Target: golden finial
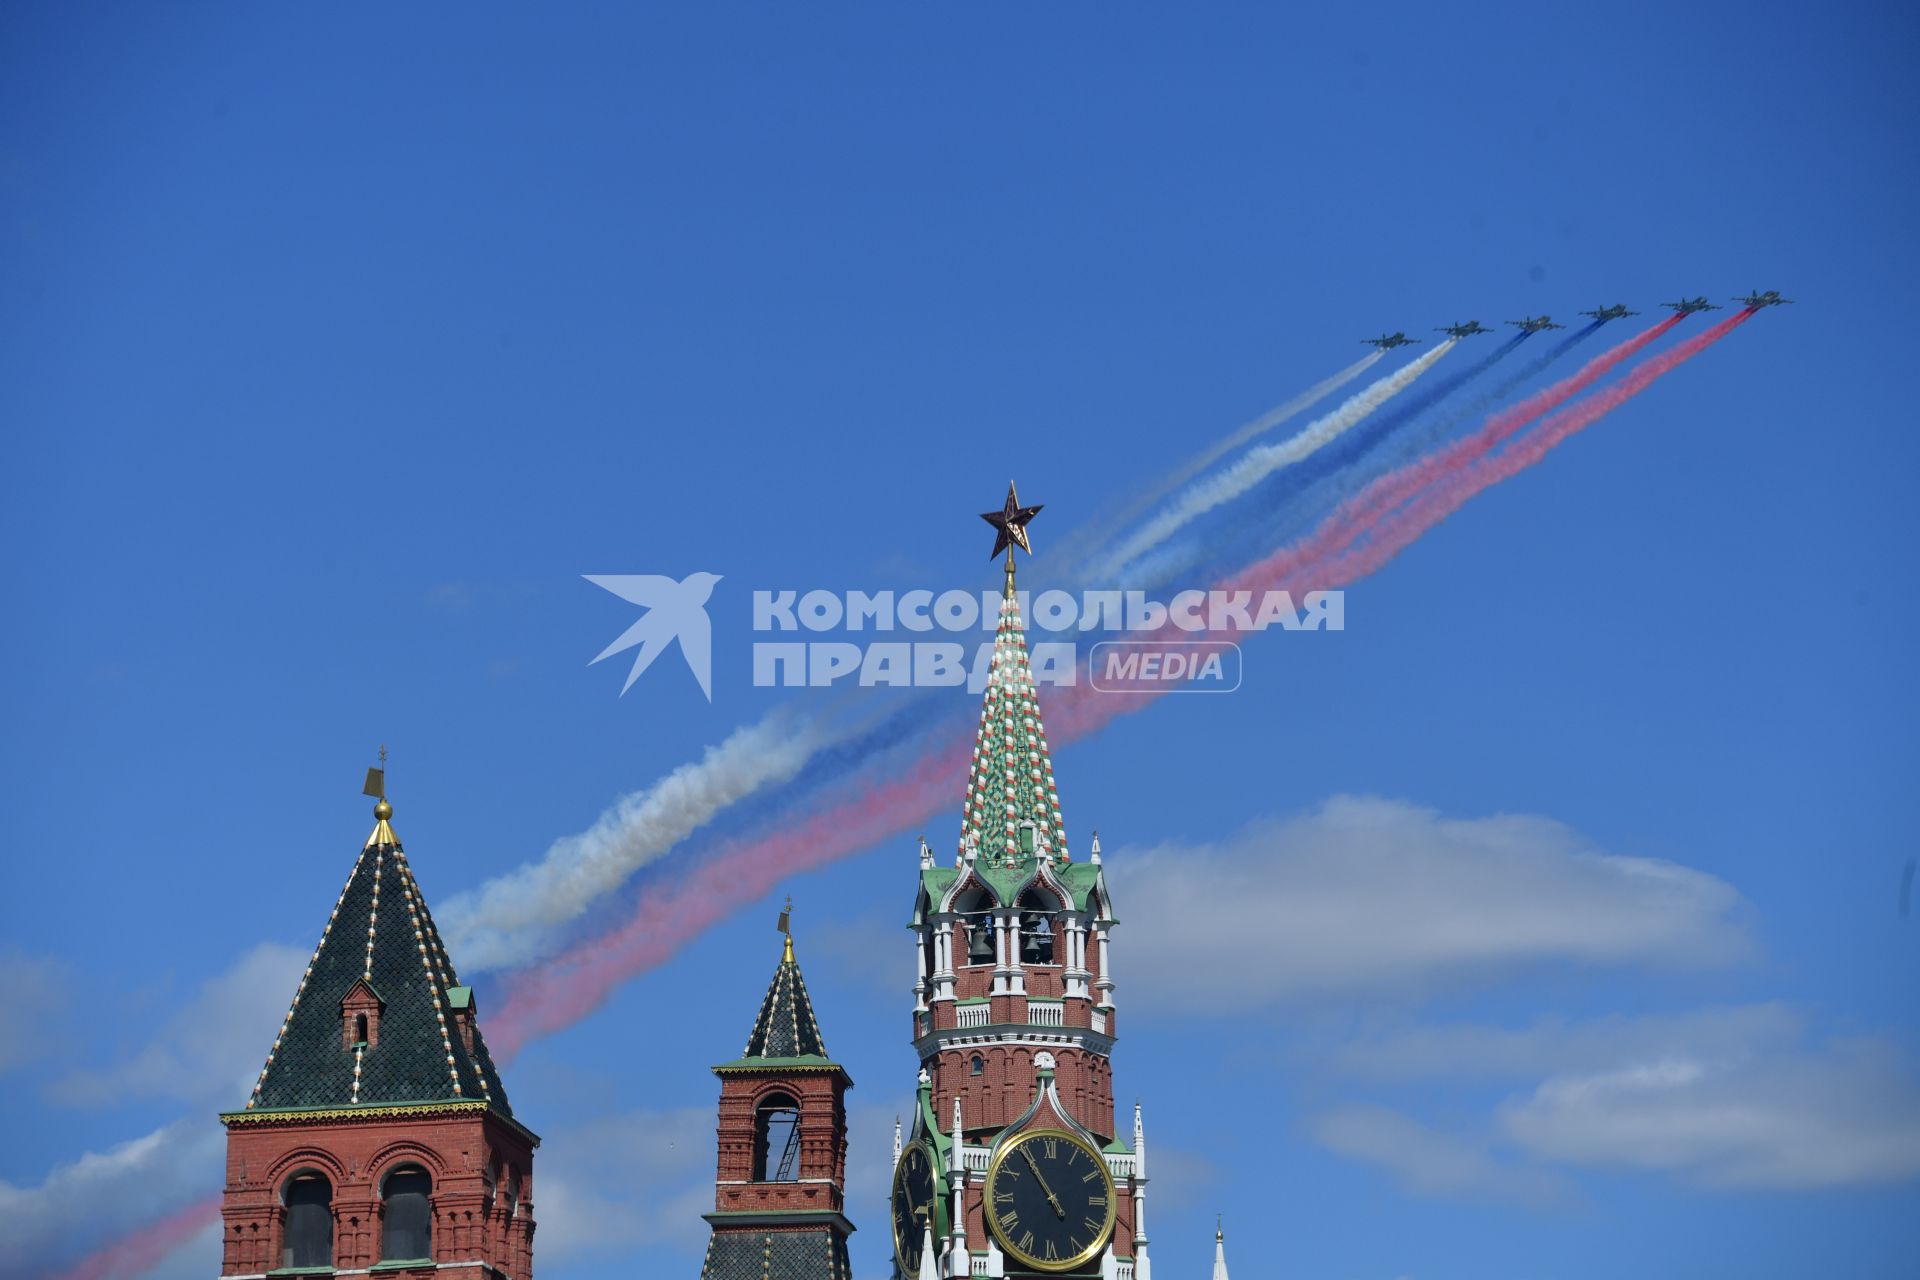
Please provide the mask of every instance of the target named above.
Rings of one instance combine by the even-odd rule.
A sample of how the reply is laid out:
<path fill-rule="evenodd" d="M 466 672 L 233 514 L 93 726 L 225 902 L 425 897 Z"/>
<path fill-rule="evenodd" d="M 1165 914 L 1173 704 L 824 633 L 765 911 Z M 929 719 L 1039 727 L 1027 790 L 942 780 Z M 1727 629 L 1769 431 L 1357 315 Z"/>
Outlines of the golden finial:
<path fill-rule="evenodd" d="M 790 929 L 791 901 L 791 896 L 787 895 L 784 907 L 778 919 L 777 928 L 784 934 L 784 946 L 783 963 L 790 964 L 794 962 L 794 954 L 792 938 Z"/>
<path fill-rule="evenodd" d="M 380 826 L 376 828 L 375 842 L 393 842 L 391 831 L 381 829 L 391 817 L 393 810 L 385 795 L 384 770 L 387 754 L 383 743 L 379 750 L 380 767 L 368 768 L 362 794 L 377 797 L 377 802 L 374 808 L 374 815 Z"/>

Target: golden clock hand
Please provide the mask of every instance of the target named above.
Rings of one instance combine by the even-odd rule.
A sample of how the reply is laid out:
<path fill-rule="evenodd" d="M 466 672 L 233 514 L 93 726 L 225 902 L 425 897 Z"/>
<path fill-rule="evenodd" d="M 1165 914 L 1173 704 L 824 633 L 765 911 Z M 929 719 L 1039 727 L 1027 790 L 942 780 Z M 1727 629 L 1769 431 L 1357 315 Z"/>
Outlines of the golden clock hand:
<path fill-rule="evenodd" d="M 1033 1158 L 1030 1151 L 1025 1145 L 1020 1148 L 1022 1154 L 1057 1214 L 1060 1218 L 1064 1219 L 1065 1215 L 1063 1206 L 1051 1189 Z"/>

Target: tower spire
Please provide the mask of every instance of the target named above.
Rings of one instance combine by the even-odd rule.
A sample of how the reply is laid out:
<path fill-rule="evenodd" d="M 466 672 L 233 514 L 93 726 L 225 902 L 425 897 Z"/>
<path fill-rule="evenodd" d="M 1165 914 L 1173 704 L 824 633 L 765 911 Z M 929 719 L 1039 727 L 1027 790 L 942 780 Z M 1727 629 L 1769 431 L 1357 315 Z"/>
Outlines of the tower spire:
<path fill-rule="evenodd" d="M 993 555 L 1006 554 L 1005 581 L 979 730 L 972 757 L 962 817 L 961 846 L 973 841 L 983 862 L 992 866 L 1030 863 L 1036 856 L 1063 857 L 1066 845 L 1047 743 L 1029 660 L 1015 579 L 1013 547 L 1032 552 L 1026 524 L 1043 508 L 1021 505 L 1011 482 L 1003 510 L 981 514 L 997 530 Z"/>

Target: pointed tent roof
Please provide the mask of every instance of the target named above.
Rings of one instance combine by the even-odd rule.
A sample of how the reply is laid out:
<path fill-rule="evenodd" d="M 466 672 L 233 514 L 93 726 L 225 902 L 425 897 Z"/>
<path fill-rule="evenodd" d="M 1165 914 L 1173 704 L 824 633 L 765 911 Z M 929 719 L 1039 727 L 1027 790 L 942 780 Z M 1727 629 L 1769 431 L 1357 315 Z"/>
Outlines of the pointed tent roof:
<path fill-rule="evenodd" d="M 401 845 L 389 824 L 391 807 L 383 798 L 375 808 L 376 825 L 365 843 L 330 916 L 245 1110 L 310 1110 L 407 1103 L 482 1102 L 510 1118 L 507 1096 L 476 1021 L 470 1051 L 454 1019 L 458 1011 L 472 1010 L 472 992 L 459 981 Z M 380 1003 L 377 1042 L 370 1048 L 346 1045 L 342 1002 L 363 983 Z"/>
<path fill-rule="evenodd" d="M 839 1068 L 829 1057 L 793 947 L 790 935 L 784 939 L 783 956 L 773 975 L 741 1057 L 714 1069 L 730 1071 L 786 1066 Z"/>
<path fill-rule="evenodd" d="M 1043 842 L 1051 859 L 1064 857 L 1067 847 L 1056 784 L 1030 666 L 1010 550 L 991 663 L 962 812 L 961 844 L 973 843 L 983 868 L 1032 865 Z M 1034 827 L 1034 847 L 1031 851 L 1022 844 L 1021 827 L 1028 822 Z"/>

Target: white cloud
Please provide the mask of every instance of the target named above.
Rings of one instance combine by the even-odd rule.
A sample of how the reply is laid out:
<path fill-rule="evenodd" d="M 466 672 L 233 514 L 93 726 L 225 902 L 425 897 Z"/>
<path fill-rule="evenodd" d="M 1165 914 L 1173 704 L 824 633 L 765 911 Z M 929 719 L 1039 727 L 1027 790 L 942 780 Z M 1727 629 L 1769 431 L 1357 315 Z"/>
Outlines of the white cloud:
<path fill-rule="evenodd" d="M 176 1210 L 208 1189 L 210 1172 L 223 1167 L 224 1130 L 208 1118 L 179 1121 L 103 1152 L 91 1152 L 52 1170 L 42 1182 L 27 1187 L 0 1180 L 0 1279 L 46 1276 L 54 1266 L 72 1262 L 91 1248 Z M 196 1237 L 195 1243 L 176 1252 L 172 1264 L 203 1276 L 218 1265 L 213 1250 Z"/>
<path fill-rule="evenodd" d="M 1112 856 L 1108 862 L 1127 945 L 1116 971 L 1122 1001 L 1141 1000 L 1169 1009 L 1220 1012 L 1283 999 L 1367 991 L 1395 994 L 1480 981 L 1547 964 L 1716 967 L 1748 953 L 1739 893 L 1723 881 L 1668 861 L 1604 853 L 1556 820 L 1522 814 L 1452 820 L 1427 809 L 1380 798 L 1339 797 L 1300 817 L 1256 824 L 1219 846 L 1168 846 Z"/>
<path fill-rule="evenodd" d="M 33 956 L 13 948 L 0 947 L 0 1027 L 7 1027 L 7 1034 L 0 1037 L 0 1073 L 48 1053 L 64 1037 L 63 1014 L 70 1006 L 68 969 L 57 960 Z"/>
<path fill-rule="evenodd" d="M 1567 1202 L 1570 1189 L 1563 1179 L 1538 1167 L 1511 1164 L 1495 1158 L 1484 1139 L 1443 1132 L 1402 1113 L 1376 1106 L 1347 1106 L 1316 1116 L 1309 1125 L 1315 1140 L 1335 1153 L 1383 1167 L 1410 1191 L 1426 1196 L 1514 1201 L 1541 1206 Z"/>
<path fill-rule="evenodd" d="M 1524 1028 L 1456 1026 L 1418 1028 L 1351 1041 L 1326 1053 L 1322 1064 L 1341 1079 L 1482 1081 L 1519 1078 L 1528 1082 L 1478 1121 L 1482 1135 L 1439 1145 L 1417 1120 L 1398 1116 L 1398 1132 L 1377 1108 L 1349 1108 L 1315 1124 L 1316 1137 L 1336 1151 L 1392 1167 L 1413 1191 L 1448 1194 L 1450 1178 L 1464 1186 L 1484 1185 L 1486 1173 L 1552 1166 L 1639 1170 L 1715 1187 L 1793 1190 L 1899 1181 L 1920 1175 L 1920 1070 L 1891 1044 L 1868 1039 L 1819 1042 L 1802 1014 L 1780 1003 L 1762 1003 L 1669 1014 L 1540 1020 Z"/>
<path fill-rule="evenodd" d="M 1330 1065 L 1347 1078 L 1409 1079 L 1460 1078 L 1464 1079 L 1539 1078 L 1562 1072 L 1584 1072 L 1685 1056 L 1722 1059 L 1790 1049 L 1807 1034 L 1806 1016 L 1782 1002 L 1767 1002 L 1661 1014 L 1604 1016 L 1581 1020 L 1547 1016 L 1520 1028 L 1458 1024 L 1411 1027 L 1349 1041 L 1325 1052 Z"/>
<path fill-rule="evenodd" d="M 1577 1165 L 1658 1170 L 1712 1186 L 1791 1190 L 1899 1181 L 1920 1175 L 1920 1084 L 1910 1062 L 1888 1045 L 1863 1040 L 1771 1053 L 1720 1054 L 1679 1052 L 1592 1072 L 1556 1075 L 1499 1108 L 1500 1129 L 1510 1141 L 1538 1157 Z"/>
<path fill-rule="evenodd" d="M 244 1104 L 311 954 L 308 950 L 263 942 L 242 955 L 225 971 L 207 980 L 188 1003 L 174 1013 L 148 1043 L 117 1065 L 101 1070 L 76 1072 L 48 1085 L 47 1094 L 54 1101 L 78 1105 L 100 1105 L 130 1096 L 168 1097 L 203 1105 L 231 1108 Z"/>

